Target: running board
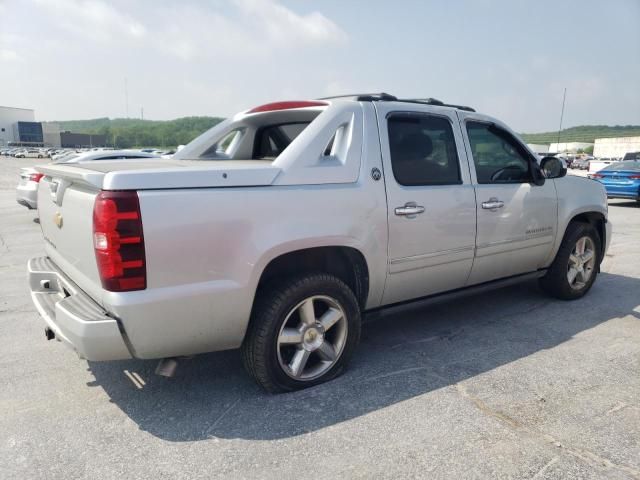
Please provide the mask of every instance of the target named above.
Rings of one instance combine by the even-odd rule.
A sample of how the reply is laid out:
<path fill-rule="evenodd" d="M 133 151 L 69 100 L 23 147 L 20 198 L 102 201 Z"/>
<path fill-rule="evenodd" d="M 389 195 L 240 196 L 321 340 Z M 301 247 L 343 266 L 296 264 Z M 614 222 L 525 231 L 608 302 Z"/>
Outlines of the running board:
<path fill-rule="evenodd" d="M 367 321 L 372 321 L 385 315 L 398 313 L 409 310 L 418 309 L 436 304 L 448 302 L 459 298 L 482 293 L 531 280 L 540 278 L 546 274 L 547 270 L 543 269 L 535 272 L 513 276 L 480 284 L 415 299 L 384 306 L 369 310 L 364 312 L 364 319 Z"/>

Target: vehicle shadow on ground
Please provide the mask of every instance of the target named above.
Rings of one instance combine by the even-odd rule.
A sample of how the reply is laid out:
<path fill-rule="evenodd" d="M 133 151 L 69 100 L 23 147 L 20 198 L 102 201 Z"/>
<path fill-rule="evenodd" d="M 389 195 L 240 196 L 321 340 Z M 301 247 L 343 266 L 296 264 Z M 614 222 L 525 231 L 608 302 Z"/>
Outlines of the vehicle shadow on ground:
<path fill-rule="evenodd" d="M 333 382 L 298 392 L 270 396 L 255 385 L 242 369 L 239 352 L 235 351 L 202 355 L 181 363 L 174 378 L 168 379 L 154 375 L 155 361 L 89 362 L 89 368 L 96 380 L 89 385 L 102 387 L 114 403 L 145 431 L 168 441 L 192 441 L 217 437 L 270 440 L 290 437 L 325 428 L 462 381 L 570 340 L 573 336 L 609 320 L 631 314 L 640 317 L 634 310 L 639 304 L 640 279 L 602 273 L 586 298 L 570 303 L 551 299 L 541 293 L 534 281 L 448 303 L 384 316 L 364 325 L 361 344 L 347 372 Z M 138 375 L 145 384 L 138 389 L 124 372 Z"/>
<path fill-rule="evenodd" d="M 609 200 L 608 205 L 611 207 L 627 207 L 636 208 L 640 207 L 640 203 L 634 200 L 621 200 L 615 201 Z"/>

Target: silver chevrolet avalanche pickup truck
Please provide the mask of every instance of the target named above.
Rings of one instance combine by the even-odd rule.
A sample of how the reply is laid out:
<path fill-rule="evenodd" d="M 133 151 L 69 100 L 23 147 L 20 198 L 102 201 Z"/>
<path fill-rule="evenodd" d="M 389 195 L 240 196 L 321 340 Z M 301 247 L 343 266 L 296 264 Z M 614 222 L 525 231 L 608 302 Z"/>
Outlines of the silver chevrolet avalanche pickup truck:
<path fill-rule="evenodd" d="M 605 189 L 598 182 L 571 176 L 557 158 L 540 161 L 504 123 L 466 107 L 446 104 L 434 99 L 400 99 L 387 94 L 366 94 L 307 101 L 271 103 L 242 112 L 207 131 L 171 158 L 43 166 L 37 201 L 47 256 L 29 260 L 28 271 L 32 298 L 46 325 L 47 338 L 61 340 L 87 360 L 160 359 L 160 363 L 204 352 L 241 348 L 248 373 L 268 392 L 297 390 L 332 379 L 343 371 L 359 342 L 362 313 L 419 299 L 440 299 L 536 277 L 546 293 L 566 301 L 580 298 L 592 287 L 611 237 Z"/>

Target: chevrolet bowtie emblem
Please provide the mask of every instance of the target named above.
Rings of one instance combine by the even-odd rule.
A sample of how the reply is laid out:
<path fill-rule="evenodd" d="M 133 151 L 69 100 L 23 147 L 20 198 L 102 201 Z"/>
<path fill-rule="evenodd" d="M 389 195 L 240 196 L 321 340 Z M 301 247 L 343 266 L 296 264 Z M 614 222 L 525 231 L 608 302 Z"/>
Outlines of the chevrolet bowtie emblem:
<path fill-rule="evenodd" d="M 63 219 L 61 214 L 59 213 L 61 212 L 56 212 L 54 215 L 54 222 L 57 226 L 58 228 L 62 228 L 63 223 Z"/>

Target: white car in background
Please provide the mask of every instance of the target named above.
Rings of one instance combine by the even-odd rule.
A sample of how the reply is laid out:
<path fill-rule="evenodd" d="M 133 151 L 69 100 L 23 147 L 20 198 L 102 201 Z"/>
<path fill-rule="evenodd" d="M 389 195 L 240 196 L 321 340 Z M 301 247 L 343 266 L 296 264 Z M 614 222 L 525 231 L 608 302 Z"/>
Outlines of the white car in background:
<path fill-rule="evenodd" d="M 29 150 L 24 150 L 18 153 L 16 153 L 15 157 L 18 158 L 43 158 L 46 156 L 45 153 L 39 150 L 35 149 L 27 149 Z"/>
<path fill-rule="evenodd" d="M 73 151 L 67 152 L 63 155 L 54 157 L 52 164 L 69 164 L 82 163 L 91 161 L 108 160 L 112 161 L 117 160 L 130 160 L 159 159 L 158 155 L 138 151 L 126 150 L 106 150 L 102 151 L 78 152 Z M 29 209 L 37 209 L 37 194 L 39 183 L 43 175 L 31 167 L 21 169 L 19 181 L 16 193 L 16 199 L 19 204 L 25 206 Z"/>

